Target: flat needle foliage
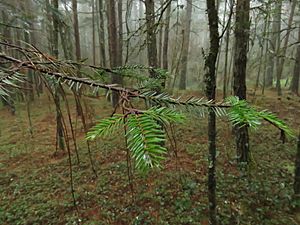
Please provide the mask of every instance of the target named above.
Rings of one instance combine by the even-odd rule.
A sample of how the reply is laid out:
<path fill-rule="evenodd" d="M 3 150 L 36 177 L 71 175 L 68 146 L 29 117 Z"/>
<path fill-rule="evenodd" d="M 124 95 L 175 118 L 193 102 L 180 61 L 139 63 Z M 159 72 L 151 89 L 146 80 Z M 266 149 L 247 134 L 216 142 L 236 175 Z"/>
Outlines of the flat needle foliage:
<path fill-rule="evenodd" d="M 87 137 L 88 140 L 94 140 L 95 138 L 102 137 L 113 134 L 118 129 L 123 128 L 127 146 L 130 151 L 132 157 L 135 161 L 136 168 L 141 171 L 145 171 L 150 168 L 161 168 L 161 161 L 164 160 L 167 150 L 164 144 L 166 140 L 165 129 L 163 128 L 172 123 L 180 123 L 184 121 L 185 117 L 182 113 L 175 111 L 177 110 L 164 107 L 154 107 L 144 111 L 140 111 L 135 109 L 123 115 L 117 114 L 109 118 L 103 119 L 88 132 Z M 244 100 L 240 100 L 236 97 L 229 97 L 226 101 L 228 107 L 227 110 L 222 110 L 222 113 L 216 115 L 224 116 L 224 111 L 232 125 L 247 126 L 255 129 L 262 124 L 262 119 L 270 123 L 288 135 L 293 137 L 293 133 L 285 123 L 273 114 L 265 110 L 259 111 L 252 107 Z"/>
<path fill-rule="evenodd" d="M 127 146 L 130 151 L 132 157 L 135 161 L 135 165 L 138 170 L 145 171 L 150 168 L 157 168 L 161 167 L 161 161 L 164 160 L 167 150 L 164 144 L 166 140 L 165 129 L 163 128 L 171 123 L 179 123 L 184 121 L 185 117 L 184 115 L 171 109 L 164 107 L 154 107 L 144 111 L 135 111 L 122 115 L 117 114 L 109 118 L 103 119 L 88 132 L 87 137 L 88 140 L 93 140 L 98 137 L 103 137 L 112 134 L 120 128 L 124 128 L 124 133 L 127 142 Z"/>

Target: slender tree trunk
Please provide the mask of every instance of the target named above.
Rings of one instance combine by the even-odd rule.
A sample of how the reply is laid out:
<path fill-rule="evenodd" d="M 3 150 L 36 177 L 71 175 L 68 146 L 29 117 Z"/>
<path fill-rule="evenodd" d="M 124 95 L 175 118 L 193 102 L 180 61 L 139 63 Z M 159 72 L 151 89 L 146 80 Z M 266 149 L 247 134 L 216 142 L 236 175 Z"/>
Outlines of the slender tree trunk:
<path fill-rule="evenodd" d="M 171 3 L 170 3 L 166 11 L 165 25 L 164 34 L 163 52 L 162 60 L 163 60 L 162 64 L 163 64 L 162 66 L 164 70 L 168 71 L 169 68 L 168 63 L 168 58 L 169 40 L 169 29 L 170 25 L 171 7 L 172 7 Z M 166 81 L 165 79 L 162 86 L 165 87 L 166 85 Z"/>
<path fill-rule="evenodd" d="M 59 7 L 58 0 L 52 0 L 53 11 L 52 14 L 53 29 L 52 40 L 52 53 L 55 58 L 58 59 L 59 55 L 58 45 L 59 41 L 59 22 L 58 13 Z M 62 117 L 60 107 L 59 87 L 55 87 L 54 99 L 56 107 L 56 116 L 57 130 L 58 146 L 61 150 L 65 150 L 64 141 L 64 134 L 62 121 Z"/>
<path fill-rule="evenodd" d="M 69 56 L 68 48 L 66 47 L 68 47 L 66 43 L 67 37 L 65 35 L 64 28 L 62 24 L 60 22 L 59 29 L 59 33 L 61 41 L 62 48 L 63 50 L 65 60 L 66 59 L 70 59 Z"/>
<path fill-rule="evenodd" d="M 299 88 L 300 70 L 300 45 L 298 45 L 297 48 L 296 54 L 296 58 L 293 71 L 293 75 L 290 88 L 292 92 L 298 95 L 299 93 Z M 300 28 L 299 26 L 298 31 L 298 42 L 300 42 Z M 299 25 L 300 26 L 300 22 L 299 20 Z M 300 6 L 299 7 L 300 9 Z"/>
<path fill-rule="evenodd" d="M 225 54 L 224 71 L 223 89 L 223 98 L 224 100 L 227 96 L 228 86 L 228 81 L 229 77 L 228 75 L 230 72 L 230 70 L 228 70 L 228 64 L 229 46 L 230 39 L 231 25 L 231 17 L 230 17 L 228 22 L 228 26 L 226 32 L 226 37 L 225 50 Z M 234 7 L 233 6 L 233 0 L 230 0 L 230 8 Z"/>
<path fill-rule="evenodd" d="M 154 0 L 145 0 L 146 12 L 147 39 L 147 47 L 148 59 L 148 63 L 150 67 L 156 68 L 158 67 L 157 54 L 157 44 L 155 30 L 156 30 L 155 23 L 155 15 L 154 4 Z M 150 76 L 151 78 L 155 78 L 156 77 L 156 73 L 152 70 L 150 70 Z"/>
<path fill-rule="evenodd" d="M 12 115 L 15 115 L 15 107 L 14 102 L 11 96 L 10 96 L 6 98 L 0 97 L 2 102 L 3 106 L 7 106 L 11 112 Z M 5 42 L 11 43 L 12 41 L 12 36 L 10 27 L 3 27 L 3 31 L 2 31 L 3 36 L 1 36 L 1 40 L 3 38 Z M 9 16 L 3 9 L 2 14 L 2 20 L 5 24 L 6 21 L 9 21 Z M 3 50 L 7 53 L 5 54 L 12 54 L 11 50 L 9 50 L 9 48 L 5 46 L 3 47 L 5 48 L 1 50 Z"/>
<path fill-rule="evenodd" d="M 278 43 L 278 36 L 280 41 L 281 18 L 281 12 L 282 4 L 282 0 L 278 0 L 275 4 L 276 4 L 274 12 L 276 14 L 273 16 L 272 29 L 272 35 L 269 46 L 269 51 L 268 64 L 266 78 L 266 87 L 271 87 L 273 84 L 273 77 L 275 64 L 276 54 L 276 50 L 278 45 L 280 45 L 280 43 Z"/>
<path fill-rule="evenodd" d="M 158 38 L 159 36 L 158 43 L 158 67 L 162 67 L 162 60 L 163 44 L 163 24 L 161 23 L 157 25 L 159 26 L 159 27 Z M 164 2 L 164 0 L 160 0 L 160 7 L 163 8 Z"/>
<path fill-rule="evenodd" d="M 123 65 L 123 2 L 122 0 L 118 0 L 118 31 L 119 39 L 118 37 L 119 43 L 118 48 L 119 46 L 118 58 L 118 62 L 119 66 Z"/>
<path fill-rule="evenodd" d="M 106 57 L 105 40 L 105 35 L 104 22 L 103 9 L 104 11 L 103 4 L 103 0 L 99 0 L 97 5 L 98 7 L 98 12 L 99 10 L 98 16 L 99 14 L 99 19 L 97 19 L 99 39 L 100 53 L 100 65 L 104 67 L 106 67 Z"/>
<path fill-rule="evenodd" d="M 216 62 L 219 50 L 218 17 L 218 12 L 215 0 L 206 0 L 208 16 L 210 35 L 210 47 L 209 54 L 205 62 L 205 71 L 206 95 L 209 100 L 215 100 L 216 92 Z M 216 209 L 216 179 L 215 175 L 216 165 L 216 117 L 215 113 L 213 109 L 209 109 L 208 126 L 208 134 L 209 152 L 208 163 L 209 161 L 208 176 L 208 188 L 209 210 L 209 216 L 210 224 L 215 225 L 217 224 Z"/>
<path fill-rule="evenodd" d="M 300 196 L 300 129 L 299 127 L 299 132 L 297 144 L 296 156 L 295 165 L 295 169 L 294 186 L 294 191 L 295 195 L 299 200 Z"/>
<path fill-rule="evenodd" d="M 72 33 L 71 29 L 68 25 L 64 24 L 60 19 L 60 25 L 59 25 L 61 41 L 62 46 L 63 46 L 65 58 L 71 60 L 75 59 L 74 58 L 73 43 L 74 42 L 70 41 L 70 40 L 74 39 L 72 37 Z M 65 2 L 64 6 L 66 14 L 68 15 L 69 14 L 68 5 L 67 7 L 67 2 Z"/>
<path fill-rule="evenodd" d="M 267 19 L 268 20 L 266 32 L 266 40 L 268 41 L 264 41 L 265 43 L 265 52 L 264 59 L 265 65 L 263 69 L 263 80 L 262 91 L 262 95 L 264 95 L 266 85 L 266 81 L 268 65 L 268 59 L 269 55 L 268 53 L 269 47 L 269 43 L 270 33 L 268 28 L 271 26 L 271 21 L 270 14 L 268 14 Z M 268 3 L 267 8 L 266 10 L 270 11 L 271 0 L 269 0 Z"/>
<path fill-rule="evenodd" d="M 133 0 L 127 0 L 126 3 L 125 23 L 126 29 L 126 34 L 127 38 L 126 43 L 126 51 L 124 63 L 126 65 L 128 63 L 130 51 L 131 51 L 131 43 L 130 39 L 131 35 L 131 31 L 130 27 L 131 21 L 131 17 L 133 4 Z M 135 10 L 136 13 L 138 11 L 136 7 Z"/>
<path fill-rule="evenodd" d="M 81 60 L 81 56 L 80 41 L 79 27 L 78 16 L 77 4 L 77 0 L 72 0 L 73 19 L 73 23 L 74 33 L 75 38 L 76 60 L 79 61 Z"/>
<path fill-rule="evenodd" d="M 144 6 L 144 2 L 142 1 L 138 1 L 139 3 L 139 25 L 141 28 L 144 24 L 145 16 Z M 140 49 L 139 52 L 139 62 L 141 65 L 146 64 L 147 59 L 148 60 L 149 63 L 149 61 L 146 55 L 146 52 L 142 49 Z M 140 42 L 143 43 L 144 41 L 144 34 L 143 32 L 140 36 Z M 147 43 L 147 49 L 148 47 L 148 41 Z M 147 53 L 148 55 L 148 50 Z"/>
<path fill-rule="evenodd" d="M 192 15 L 192 9 L 193 5 L 192 4 L 192 0 L 187 0 L 187 6 L 185 22 L 184 28 L 183 43 L 183 49 L 181 61 L 181 67 L 180 76 L 179 89 L 181 90 L 185 90 L 186 88 L 187 76 L 188 60 L 189 46 L 190 38 L 190 34 Z"/>
<path fill-rule="evenodd" d="M 52 54 L 53 54 L 53 41 L 52 43 L 53 37 L 52 37 L 53 35 L 53 30 L 52 21 L 53 17 L 52 19 L 51 9 L 50 0 L 45 0 L 45 5 L 47 21 L 46 24 L 47 32 L 48 48 L 49 52 Z"/>
<path fill-rule="evenodd" d="M 33 72 L 32 70 L 28 70 L 27 74 L 28 84 L 24 84 L 27 86 L 27 93 L 26 100 L 28 107 L 30 102 L 34 101 L 34 81 Z M 30 22 L 24 24 L 25 28 L 24 37 L 25 43 L 31 44 L 34 46 L 36 46 L 36 39 L 34 31 L 29 28 L 35 29 L 32 21 L 28 21 Z M 31 14 L 31 10 L 33 6 L 31 0 L 27 0 L 22 3 L 24 4 L 20 3 L 21 10 L 25 12 L 26 12 L 26 16 L 30 16 Z M 29 32 L 27 32 L 27 30 L 32 30 Z M 30 113 L 27 114 L 30 115 Z M 27 85 L 30 84 L 32 85 Z"/>
<path fill-rule="evenodd" d="M 220 60 L 222 52 L 223 40 L 224 39 L 223 36 L 220 40 L 220 50 L 218 54 L 216 65 L 216 80 L 218 80 L 218 75 Z M 225 5 L 223 15 L 222 25 L 225 26 L 226 21 L 227 9 L 228 11 L 227 7 L 228 3 L 227 5 L 227 0 L 225 0 L 224 5 Z M 219 12 L 219 6 L 217 7 L 218 9 Z M 219 2 L 218 6 L 220 4 Z M 217 82 L 218 84 L 218 81 Z"/>
<path fill-rule="evenodd" d="M 165 23 L 164 36 L 163 53 L 163 69 L 168 70 L 168 58 L 169 40 L 169 31 L 170 23 L 171 5 L 170 3 L 166 11 Z"/>
<path fill-rule="evenodd" d="M 265 47 L 268 47 L 265 44 L 265 40 L 269 40 L 267 38 L 268 34 L 267 36 L 267 28 L 269 24 L 269 17 L 267 16 L 264 26 L 263 35 L 263 41 L 262 39 L 260 47 L 261 49 L 260 56 L 258 57 L 262 60 L 260 60 L 259 65 L 256 81 L 255 86 L 254 93 L 256 93 L 256 91 L 259 86 L 260 79 L 262 68 L 264 61 L 262 59 L 263 59 Z"/>
<path fill-rule="evenodd" d="M 291 10 L 288 23 L 287 32 L 285 37 L 283 49 L 277 53 L 281 53 L 277 56 L 279 59 L 279 64 L 277 67 L 277 79 L 276 83 L 277 93 L 279 96 L 282 95 L 281 83 L 280 81 L 282 76 L 283 68 L 284 66 L 286 53 L 288 45 L 290 33 L 291 33 L 291 29 L 294 16 L 295 8 L 296 8 L 297 0 L 293 0 L 292 3 Z"/>
<path fill-rule="evenodd" d="M 53 8 L 54 8 L 52 13 L 53 29 L 53 37 L 52 41 L 53 51 L 52 53 L 55 58 L 57 59 L 59 54 L 58 46 L 59 40 L 59 19 L 57 15 L 58 13 L 58 0 L 52 0 L 52 4 Z"/>
<path fill-rule="evenodd" d="M 228 71 L 228 76 L 229 74 L 228 78 L 227 87 L 231 87 L 227 89 L 231 90 L 230 91 L 230 95 L 233 95 L 233 80 L 234 82 L 233 75 L 234 60 L 235 50 L 234 46 L 235 41 L 233 40 L 234 43 L 232 44 L 231 51 L 229 66 Z"/>
<path fill-rule="evenodd" d="M 93 65 L 96 65 L 96 39 L 95 24 L 95 0 L 92 0 L 92 46 L 93 50 L 92 48 L 93 54 Z"/>
<path fill-rule="evenodd" d="M 73 21 L 73 25 L 75 40 L 75 52 L 76 60 L 79 62 L 81 59 L 81 53 L 80 38 L 79 27 L 78 16 L 78 12 L 77 7 L 78 3 L 77 0 L 72 0 Z M 80 110 L 80 105 L 79 98 L 77 98 L 75 99 L 76 105 L 77 114 L 79 117 L 83 113 L 81 109 Z M 77 76 L 81 78 L 80 67 L 81 66 L 77 66 Z M 72 92 L 76 95 L 81 96 L 81 90 L 77 91 L 79 92 L 74 91 Z"/>
<path fill-rule="evenodd" d="M 249 16 L 250 8 L 250 0 L 238 0 L 236 8 L 236 16 L 235 39 L 235 46 L 234 69 L 234 95 L 242 99 L 246 99 L 246 77 L 247 55 L 247 49 L 249 40 L 250 24 Z M 236 126 L 235 129 L 237 149 L 238 162 L 248 162 L 249 158 L 249 145 L 248 126 Z"/>
<path fill-rule="evenodd" d="M 114 0 L 108 0 L 107 11 L 108 9 L 108 24 L 109 48 L 110 64 L 111 68 L 118 66 L 120 66 L 120 60 L 119 53 L 120 55 L 118 36 L 116 21 L 116 17 L 115 2 Z M 118 104 L 119 98 L 119 96 L 117 92 L 113 92 L 112 95 L 112 106 L 114 107 Z M 119 75 L 113 74 L 112 77 L 112 83 L 115 84 L 120 84 L 122 83 L 122 79 Z"/>

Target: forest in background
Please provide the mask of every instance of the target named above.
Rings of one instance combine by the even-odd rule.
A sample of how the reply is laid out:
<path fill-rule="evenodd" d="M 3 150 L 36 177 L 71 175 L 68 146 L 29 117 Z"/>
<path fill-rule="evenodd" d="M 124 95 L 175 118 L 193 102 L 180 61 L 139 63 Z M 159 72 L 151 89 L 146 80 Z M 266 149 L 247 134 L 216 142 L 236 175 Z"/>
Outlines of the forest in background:
<path fill-rule="evenodd" d="M 2 103 L 0 125 L 0 186 L 2 203 L 0 203 L 0 222 L 4 224 L 252 224 L 299 224 L 300 162 L 300 142 L 298 136 L 300 108 L 299 89 L 300 65 L 300 0 L 270 0 L 266 1 L 234 0 L 158 0 L 111 0 L 20 0 L 0 1 L 1 18 L 0 27 L 0 97 Z"/>

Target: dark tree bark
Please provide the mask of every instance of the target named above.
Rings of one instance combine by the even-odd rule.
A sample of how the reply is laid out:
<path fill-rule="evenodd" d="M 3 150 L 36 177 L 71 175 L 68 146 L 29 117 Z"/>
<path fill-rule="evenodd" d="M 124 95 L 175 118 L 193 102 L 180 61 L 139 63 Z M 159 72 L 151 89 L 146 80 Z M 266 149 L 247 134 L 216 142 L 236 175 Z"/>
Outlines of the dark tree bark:
<path fill-rule="evenodd" d="M 163 53 L 163 69 L 168 70 L 168 58 L 169 40 L 169 33 L 170 21 L 171 7 L 171 3 L 170 3 L 166 11 L 165 23 L 164 36 Z"/>
<path fill-rule="evenodd" d="M 299 93 L 299 88 L 300 70 L 300 45 L 298 45 L 297 48 L 296 54 L 296 58 L 293 71 L 293 75 L 290 88 L 292 92 L 298 95 Z M 298 42 L 300 42 L 300 27 L 298 29 Z M 299 7 L 300 9 L 300 5 L 299 3 Z M 300 26 L 300 22 L 299 25 L 297 26 Z"/>
<path fill-rule="evenodd" d="M 234 95 L 242 99 L 246 99 L 246 77 L 247 55 L 247 48 L 249 40 L 250 24 L 249 16 L 250 8 L 250 0 L 238 0 L 236 8 L 236 16 L 235 39 L 235 45 L 234 68 Z M 248 126 L 236 126 L 235 130 L 238 162 L 248 162 L 249 158 L 249 143 Z"/>
<path fill-rule="evenodd" d="M 298 137 L 297 146 L 296 156 L 295 165 L 295 169 L 294 186 L 294 192 L 297 198 L 300 198 L 300 130 L 299 128 L 299 133 Z"/>
<path fill-rule="evenodd" d="M 59 7 L 58 0 L 52 0 L 52 6 L 54 10 L 53 9 L 52 16 L 53 27 L 52 44 L 52 53 L 55 58 L 58 59 L 59 55 L 58 45 L 59 43 L 59 22 L 58 13 Z M 54 98 L 56 109 L 56 119 L 57 127 L 56 125 L 57 131 L 57 141 L 59 149 L 63 150 L 65 149 L 64 142 L 64 133 L 62 119 L 61 111 L 60 106 L 59 87 L 55 88 Z"/>
<path fill-rule="evenodd" d="M 181 90 L 185 90 L 186 88 L 187 77 L 188 57 L 189 52 L 190 34 L 191 27 L 192 13 L 192 9 L 193 5 L 192 4 L 192 0 L 187 0 L 187 5 L 185 23 L 183 33 L 183 48 L 181 62 L 181 69 L 180 74 L 179 89 Z"/>
<path fill-rule="evenodd" d="M 80 40 L 79 28 L 78 15 L 77 4 L 77 0 L 72 0 L 73 19 L 73 26 L 74 30 L 75 42 L 76 59 L 78 62 L 81 58 Z"/>
<path fill-rule="evenodd" d="M 155 30 L 156 30 L 155 23 L 155 17 L 154 4 L 154 0 L 145 0 L 146 13 L 147 39 L 147 47 L 148 59 L 148 63 L 150 67 L 156 68 L 158 67 L 157 54 L 157 44 Z M 150 76 L 151 78 L 155 78 L 156 77 L 156 73 L 152 70 L 150 70 Z"/>
<path fill-rule="evenodd" d="M 109 0 L 108 3 L 107 7 L 108 15 L 108 27 L 109 47 L 110 67 L 113 68 L 121 65 L 119 54 L 120 54 L 118 36 L 116 21 L 116 17 L 115 2 L 114 0 Z M 112 95 L 112 106 L 114 107 L 118 104 L 119 98 L 119 96 L 117 92 L 113 92 Z M 115 84 L 122 84 L 122 79 L 119 75 L 113 74 L 112 77 L 112 83 Z"/>
<path fill-rule="evenodd" d="M 216 63 L 219 50 L 218 17 L 218 12 L 216 2 L 215 0 L 206 0 L 208 14 L 210 37 L 210 46 L 209 53 L 205 61 L 205 71 L 206 95 L 209 100 L 215 100 L 216 92 Z M 210 224 L 215 225 L 217 224 L 216 211 L 216 179 L 215 175 L 216 165 L 216 117 L 215 113 L 213 109 L 209 109 L 208 124 L 208 133 L 209 153 L 208 160 L 209 164 L 208 173 L 208 188 L 209 210 L 209 214 Z"/>

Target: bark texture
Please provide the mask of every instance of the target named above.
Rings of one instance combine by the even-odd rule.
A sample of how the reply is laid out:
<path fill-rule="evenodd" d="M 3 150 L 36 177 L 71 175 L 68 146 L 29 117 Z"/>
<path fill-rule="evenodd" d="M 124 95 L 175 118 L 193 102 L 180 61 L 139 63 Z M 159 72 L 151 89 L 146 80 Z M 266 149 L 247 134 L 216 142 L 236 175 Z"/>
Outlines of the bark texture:
<path fill-rule="evenodd" d="M 239 99 L 246 99 L 246 78 L 247 56 L 247 49 L 249 40 L 250 24 L 249 16 L 250 8 L 250 0 L 238 0 L 236 8 L 236 16 L 235 39 L 235 45 L 234 68 L 234 72 L 233 76 L 234 80 L 234 84 L 233 87 L 235 96 L 239 97 Z M 239 162 L 248 162 L 249 158 L 249 143 L 248 126 L 236 126 L 235 128 L 237 155 Z"/>
<path fill-rule="evenodd" d="M 190 38 L 191 23 L 192 17 L 192 9 L 193 5 L 192 0 L 187 0 L 187 5 L 185 23 L 183 33 L 183 48 L 181 62 L 181 69 L 180 76 L 179 89 L 181 90 L 185 90 L 186 88 L 187 77 L 188 59 L 189 48 Z"/>
<path fill-rule="evenodd" d="M 215 100 L 216 94 L 216 63 L 219 50 L 219 45 L 218 22 L 218 13 L 217 6 L 215 0 L 206 0 L 209 23 L 210 39 L 210 46 L 209 53 L 205 61 L 205 72 L 206 94 L 207 98 L 211 100 Z M 216 117 L 215 112 L 211 109 L 209 109 L 208 124 L 208 132 L 209 152 L 208 159 L 209 163 L 208 174 L 208 188 L 209 210 L 209 216 L 210 224 L 215 225 L 217 224 L 216 209 L 216 179 L 215 175 L 216 165 Z"/>

